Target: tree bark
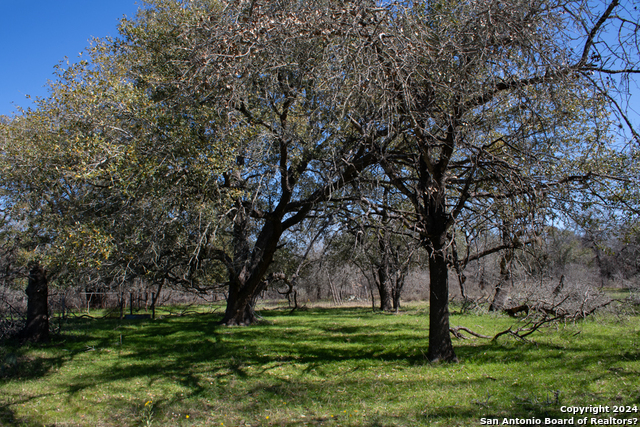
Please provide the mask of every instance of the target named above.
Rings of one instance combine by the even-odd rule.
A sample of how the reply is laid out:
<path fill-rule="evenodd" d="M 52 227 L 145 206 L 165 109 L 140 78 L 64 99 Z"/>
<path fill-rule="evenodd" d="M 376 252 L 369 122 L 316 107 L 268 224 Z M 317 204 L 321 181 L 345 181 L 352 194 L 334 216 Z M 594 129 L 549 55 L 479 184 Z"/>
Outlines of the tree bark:
<path fill-rule="evenodd" d="M 450 335 L 448 303 L 449 298 L 448 279 L 448 268 L 444 248 L 440 247 L 433 252 L 429 259 L 430 286 L 429 339 L 428 358 L 431 362 L 446 361 L 457 361 Z"/>
<path fill-rule="evenodd" d="M 253 298 L 250 292 L 241 292 L 241 285 L 237 283 L 234 283 L 230 285 L 225 315 L 221 323 L 228 326 L 246 326 L 257 322 L 257 317 L 255 313 L 255 300 L 258 298 Z M 255 296 L 259 295 L 260 291 L 256 291 Z"/>
<path fill-rule="evenodd" d="M 493 299 L 489 307 L 489 311 L 499 311 L 505 308 L 505 303 L 506 303 L 511 283 L 511 265 L 515 251 L 511 248 L 507 248 L 503 253 L 500 259 L 500 276 Z M 503 241 L 505 245 L 509 244 L 506 234 L 503 231 Z"/>
<path fill-rule="evenodd" d="M 380 309 L 383 311 L 391 311 L 393 308 L 392 302 L 393 299 L 391 286 L 390 279 L 388 272 L 388 260 L 384 256 L 382 264 L 378 268 L 378 279 L 377 283 L 380 297 Z"/>
<path fill-rule="evenodd" d="M 381 258 L 377 268 L 377 284 L 380 296 L 380 309 L 383 311 L 393 311 L 393 301 L 391 277 L 389 273 L 391 260 L 390 253 L 390 239 L 388 230 L 379 230 L 377 233 L 377 241 L 380 252 Z M 386 210 L 383 214 L 383 223 L 387 222 L 386 217 Z M 385 190 L 385 195 L 383 199 L 386 204 L 387 196 L 387 190 Z"/>
<path fill-rule="evenodd" d="M 395 285 L 392 292 L 393 302 L 393 311 L 398 312 L 400 308 L 400 303 L 401 287 L 399 283 L 395 283 Z"/>
<path fill-rule="evenodd" d="M 152 294 L 152 301 L 151 305 L 152 313 L 152 319 L 155 319 L 155 313 L 157 302 L 161 293 L 165 279 L 161 279 L 163 280 L 158 283 L 158 287 L 156 292 Z"/>
<path fill-rule="evenodd" d="M 257 239 L 253 251 L 249 250 L 249 238 L 247 222 L 244 218 L 239 218 L 234 227 L 234 234 L 235 246 L 233 267 L 229 273 L 231 277 L 225 315 L 221 323 L 228 326 L 244 326 L 257 322 L 258 318 L 255 313 L 255 305 L 260 294 L 266 286 L 263 280 L 277 250 L 277 245 L 283 230 L 280 221 L 269 221 L 265 223 Z"/>
<path fill-rule="evenodd" d="M 26 325 L 20 334 L 21 338 L 37 342 L 48 342 L 50 338 L 49 333 L 48 302 L 48 282 L 45 269 L 39 264 L 34 264 L 31 268 L 29 275 L 28 284 L 26 292 L 28 298 L 27 315 Z"/>

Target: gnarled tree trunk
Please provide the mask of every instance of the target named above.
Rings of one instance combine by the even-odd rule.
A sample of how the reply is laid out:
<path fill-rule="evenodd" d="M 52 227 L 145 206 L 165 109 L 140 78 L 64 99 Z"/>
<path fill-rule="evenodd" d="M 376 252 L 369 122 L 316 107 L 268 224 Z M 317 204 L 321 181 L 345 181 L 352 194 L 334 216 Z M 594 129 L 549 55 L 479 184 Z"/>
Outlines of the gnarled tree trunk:
<path fill-rule="evenodd" d="M 261 280 L 258 284 L 234 282 L 230 283 L 225 315 L 221 323 L 228 326 L 246 326 L 258 322 L 258 317 L 255 312 L 255 307 L 258 297 L 265 287 Z"/>
<path fill-rule="evenodd" d="M 267 271 L 272 262 L 283 228 L 279 221 L 268 221 L 264 224 L 251 251 L 249 241 L 248 222 L 240 210 L 234 225 L 234 259 L 230 266 L 229 272 L 231 277 L 225 315 L 221 323 L 230 326 L 243 326 L 255 323 L 258 319 L 255 312 L 255 305 L 260 294 L 265 288 L 266 284 L 264 280 Z"/>
<path fill-rule="evenodd" d="M 383 283 L 379 286 L 380 300 L 380 309 L 383 311 L 392 311 L 394 307 L 393 306 L 393 298 L 392 294 L 391 285 L 388 280 Z"/>
<path fill-rule="evenodd" d="M 430 289 L 429 336 L 428 359 L 433 362 L 444 361 L 457 361 L 450 336 L 449 313 L 448 305 L 449 299 L 449 280 L 448 251 L 451 245 L 448 230 L 450 226 L 450 216 L 447 212 L 446 206 L 444 178 L 440 176 L 432 177 L 427 174 L 423 173 L 422 187 L 424 204 L 423 217 L 426 233 L 424 242 L 429 256 Z M 422 163 L 423 172 L 428 168 Z"/>
<path fill-rule="evenodd" d="M 31 267 L 26 291 L 28 299 L 27 314 L 27 319 L 25 327 L 20 333 L 21 338 L 37 342 L 46 342 L 50 340 L 49 331 L 48 304 L 48 281 L 45 269 L 39 264 L 35 263 Z"/>
<path fill-rule="evenodd" d="M 246 326 L 255 323 L 257 319 L 255 312 L 254 304 L 250 295 L 239 295 L 239 292 L 232 292 L 230 288 L 229 296 L 227 300 L 227 304 L 225 314 L 222 323 L 228 326 Z"/>
<path fill-rule="evenodd" d="M 398 280 L 392 290 L 393 308 L 393 310 L 397 313 L 400 308 L 400 298 L 402 286 L 402 284 Z"/>

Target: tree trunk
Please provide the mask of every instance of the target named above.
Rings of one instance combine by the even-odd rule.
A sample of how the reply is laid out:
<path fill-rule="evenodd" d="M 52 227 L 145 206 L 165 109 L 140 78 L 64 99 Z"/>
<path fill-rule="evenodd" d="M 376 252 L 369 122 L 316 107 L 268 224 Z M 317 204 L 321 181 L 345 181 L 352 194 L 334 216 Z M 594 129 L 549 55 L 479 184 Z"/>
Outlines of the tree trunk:
<path fill-rule="evenodd" d="M 373 288 L 368 278 L 367 277 L 369 291 L 370 293 L 372 307 L 372 311 L 375 311 L 375 296 Z"/>
<path fill-rule="evenodd" d="M 329 288 L 332 298 L 334 305 L 341 305 L 342 302 L 340 298 L 339 293 L 331 278 L 331 274 L 327 271 L 327 276 L 328 280 Z"/>
<path fill-rule="evenodd" d="M 221 323 L 228 326 L 244 326 L 257 322 L 258 318 L 255 313 L 255 305 L 260 294 L 267 287 L 264 281 L 268 268 L 272 264 L 273 256 L 277 249 L 277 244 L 283 231 L 281 223 L 277 221 L 267 221 L 263 226 L 256 240 L 253 250 L 250 249 L 250 235 L 247 221 L 239 206 L 239 212 L 234 227 L 234 256 L 233 265 L 229 272 L 231 277 L 225 315 Z"/>
<path fill-rule="evenodd" d="M 26 291 L 28 299 L 27 316 L 27 321 L 25 327 L 20 334 L 21 338 L 30 340 L 36 342 L 49 342 L 49 332 L 48 303 L 48 282 L 44 268 L 38 264 L 34 264 L 31 268 L 29 275 L 28 284 Z"/>
<path fill-rule="evenodd" d="M 157 292 L 153 293 L 152 294 L 152 300 L 151 304 L 152 314 L 152 319 L 156 320 L 155 319 L 155 312 L 157 304 L 157 302 L 161 293 L 165 279 L 162 279 L 158 284 Z"/>
<path fill-rule="evenodd" d="M 380 262 L 377 267 L 377 284 L 380 296 L 380 307 L 382 311 L 390 311 L 393 309 L 392 300 L 391 278 L 389 273 L 390 265 L 390 258 L 389 254 L 390 248 L 389 235 L 386 230 L 381 230 L 377 232 L 378 244 L 381 256 Z M 386 210 L 383 215 L 383 222 L 386 221 Z M 383 200 L 386 200 L 387 194 L 387 190 L 385 190 L 385 196 Z"/>
<path fill-rule="evenodd" d="M 383 311 L 391 311 L 393 308 L 392 302 L 393 298 L 390 280 L 388 273 L 388 263 L 387 265 L 384 258 L 383 260 L 383 264 L 377 268 L 378 277 L 377 286 L 379 291 L 380 297 L 380 309 Z"/>
<path fill-rule="evenodd" d="M 225 315 L 221 323 L 227 326 L 246 326 L 259 322 L 259 317 L 255 311 L 257 301 L 261 294 L 267 288 L 267 284 L 262 278 L 264 274 L 258 276 L 254 276 L 251 281 L 243 284 L 236 282 L 230 284 Z"/>
<path fill-rule="evenodd" d="M 511 265 L 514 254 L 513 253 L 513 249 L 506 249 L 500 259 L 500 276 L 493 299 L 489 307 L 489 311 L 499 311 L 504 310 L 511 283 Z M 506 237 L 503 237 L 503 241 L 506 241 Z"/>
<path fill-rule="evenodd" d="M 260 292 L 255 292 L 255 298 L 252 298 L 252 295 L 246 292 L 241 292 L 240 284 L 236 283 L 232 283 L 230 286 L 225 315 L 221 323 L 228 326 L 246 326 L 257 322 L 257 319 L 254 308 L 256 299 Z"/>
<path fill-rule="evenodd" d="M 394 275 L 392 283 L 393 310 L 397 313 L 400 308 L 400 301 L 402 290 L 404 286 L 406 276 L 409 270 L 411 254 L 404 264 L 400 260 L 400 249 L 398 248 L 394 258 L 397 271 Z"/>
<path fill-rule="evenodd" d="M 505 308 L 505 304 L 507 299 L 509 284 L 508 282 L 504 282 L 501 280 L 496 286 L 495 293 L 492 301 L 490 305 L 488 310 L 491 312 L 500 311 Z"/>
<path fill-rule="evenodd" d="M 429 259 L 430 287 L 429 339 L 428 358 L 431 362 L 444 361 L 457 361 L 450 335 L 448 303 L 449 298 L 448 279 L 448 267 L 444 248 L 441 246 L 435 249 Z"/>
<path fill-rule="evenodd" d="M 401 287 L 396 283 L 393 289 L 392 295 L 393 297 L 393 309 L 396 313 L 398 312 L 400 307 L 400 303 Z"/>

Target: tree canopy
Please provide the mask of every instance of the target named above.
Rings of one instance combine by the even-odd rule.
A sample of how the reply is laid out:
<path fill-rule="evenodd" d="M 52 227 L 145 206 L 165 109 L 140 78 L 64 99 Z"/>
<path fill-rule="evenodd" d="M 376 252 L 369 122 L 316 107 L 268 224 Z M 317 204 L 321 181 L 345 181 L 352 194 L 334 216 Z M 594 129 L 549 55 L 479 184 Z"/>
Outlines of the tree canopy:
<path fill-rule="evenodd" d="M 225 324 L 247 324 L 255 321 L 254 304 L 274 269 L 273 260 L 289 230 L 304 224 L 312 213 L 367 199 L 408 230 L 428 254 L 430 277 L 429 360 L 455 360 L 448 324 L 449 270 L 460 263 L 456 244 L 501 229 L 502 239 L 496 250 L 512 249 L 536 234 L 550 216 L 606 210 L 638 216 L 638 138 L 618 93 L 639 69 L 638 20 L 632 4 L 618 1 L 438 1 L 416 2 L 254 1 L 248 2 L 155 0 L 145 4 L 135 19 L 122 21 L 119 39 L 96 40 L 83 61 L 61 68 L 48 98 L 39 101 L 38 106 L 2 124 L 1 194 L 13 228 L 31 239 L 26 251 L 62 275 L 102 270 L 103 279 L 124 281 L 141 276 L 198 288 L 213 284 L 228 289 Z M 376 167 L 375 187 L 362 173 Z M 623 139 L 617 125 L 627 126 L 628 141 Z"/>

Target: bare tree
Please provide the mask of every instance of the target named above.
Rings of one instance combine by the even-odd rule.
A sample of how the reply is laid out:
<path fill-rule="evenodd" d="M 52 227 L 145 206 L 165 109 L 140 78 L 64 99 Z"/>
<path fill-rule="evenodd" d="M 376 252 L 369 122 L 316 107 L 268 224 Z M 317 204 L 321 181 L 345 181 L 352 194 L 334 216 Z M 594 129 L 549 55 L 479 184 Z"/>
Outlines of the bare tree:
<path fill-rule="evenodd" d="M 429 254 L 430 296 L 429 360 L 456 360 L 450 337 L 448 311 L 448 277 L 450 253 L 464 212 L 486 210 L 490 205 L 508 199 L 516 210 L 539 212 L 566 208 L 569 201 L 593 202 L 608 197 L 612 190 L 628 192 L 637 187 L 637 165 L 628 154 L 636 148 L 630 144 L 619 150 L 614 143 L 611 106 L 623 121 L 627 117 L 613 100 L 615 93 L 605 83 L 618 75 L 628 76 L 638 72 L 637 15 L 626 5 L 614 0 L 597 7 L 591 2 L 497 1 L 395 3 L 383 12 L 371 8 L 362 13 L 359 35 L 369 41 L 358 53 L 359 94 L 362 105 L 376 105 L 383 120 L 371 128 L 364 115 L 351 114 L 365 136 L 380 132 L 400 134 L 391 144 L 374 143 L 387 176 L 413 206 L 413 215 L 405 220 L 419 233 L 423 246 Z M 614 41 L 609 36 L 613 30 L 619 36 Z"/>

